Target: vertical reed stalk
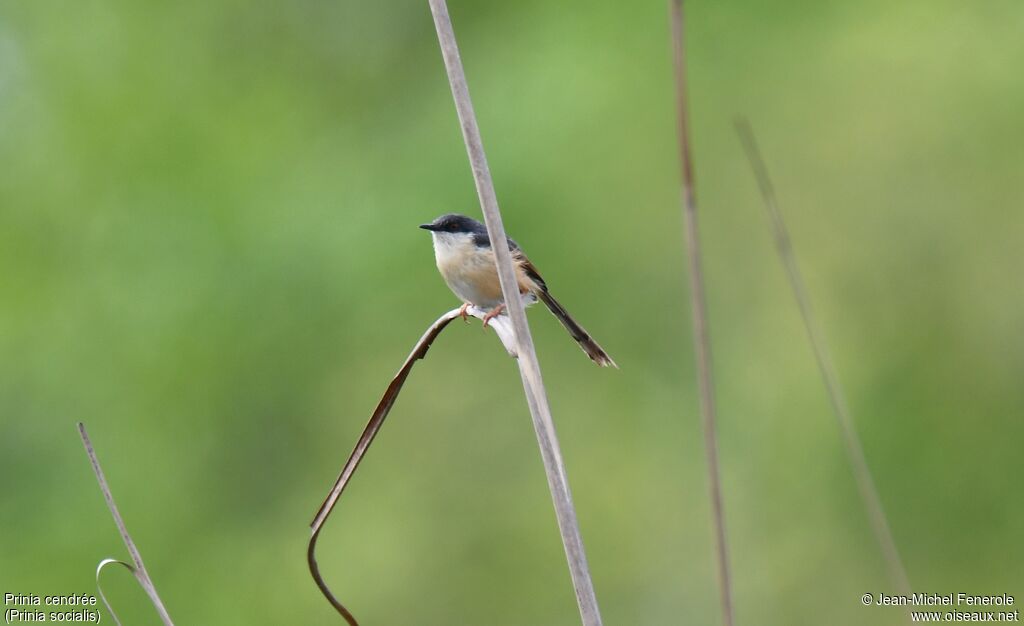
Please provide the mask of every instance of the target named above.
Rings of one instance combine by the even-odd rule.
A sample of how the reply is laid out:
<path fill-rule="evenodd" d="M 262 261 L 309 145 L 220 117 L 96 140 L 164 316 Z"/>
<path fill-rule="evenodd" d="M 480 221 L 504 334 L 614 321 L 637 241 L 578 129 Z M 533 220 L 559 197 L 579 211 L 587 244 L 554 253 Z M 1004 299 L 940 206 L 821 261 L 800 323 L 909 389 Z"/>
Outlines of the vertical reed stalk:
<path fill-rule="evenodd" d="M 724 508 L 719 465 L 716 423 L 716 411 L 712 367 L 712 355 L 708 327 L 708 321 L 697 216 L 697 208 L 688 122 L 688 104 L 686 79 L 684 18 L 682 0 L 672 0 L 671 15 L 677 107 L 683 208 L 688 252 L 693 331 L 696 354 L 696 359 L 711 505 L 716 541 L 715 553 L 718 566 L 721 612 L 724 626 L 733 626 L 733 611 L 727 537 L 724 518 Z"/>
<path fill-rule="evenodd" d="M 506 239 L 505 231 L 449 14 L 445 0 L 429 0 L 445 65 L 485 222 L 496 258 L 499 276 L 505 303 L 513 326 L 520 373 L 544 465 L 582 621 L 583 626 L 599 626 L 602 622 L 567 477 L 536 354 L 507 246 L 501 245 Z"/>

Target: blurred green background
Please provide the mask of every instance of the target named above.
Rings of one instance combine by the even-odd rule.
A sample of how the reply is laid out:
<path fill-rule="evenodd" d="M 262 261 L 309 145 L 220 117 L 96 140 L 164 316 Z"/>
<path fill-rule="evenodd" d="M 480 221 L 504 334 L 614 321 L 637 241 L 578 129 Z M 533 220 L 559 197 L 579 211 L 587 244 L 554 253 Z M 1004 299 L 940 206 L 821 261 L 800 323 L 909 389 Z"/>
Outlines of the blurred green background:
<path fill-rule="evenodd" d="M 91 593 L 98 559 L 126 555 L 87 464 L 74 423 L 87 423 L 117 499 L 170 612 L 180 624 L 340 624 L 305 570 L 306 527 L 387 383 L 427 324 L 457 303 L 436 274 L 428 235 L 415 226 L 449 210 L 480 215 L 426 2 L 31 2 L 1 1 L 0 21 L 0 593 Z M 720 444 L 739 624 L 901 624 L 900 611 L 860 606 L 861 594 L 893 589 L 870 530 L 799 317 L 774 251 L 757 191 L 730 124 L 733 114 L 747 114 L 757 130 L 894 532 L 917 592 L 1024 593 L 1024 497 L 1021 490 L 1024 393 L 1024 174 L 1024 6 L 1017 0 L 968 3 L 940 0 L 762 3 L 750 0 L 689 6 L 692 115 L 720 413 Z M 546 311 L 530 314 L 605 621 L 609 624 L 716 624 L 719 619 L 684 265 L 666 4 L 662 2 L 453 2 L 452 11 L 507 227 L 543 272 L 553 291 L 619 362 L 620 372 L 595 369 Z M 578 617 L 536 444 L 516 370 L 492 334 L 458 323 L 449 328 L 414 375 L 324 533 L 319 558 L 329 583 L 365 624 L 574 625 Z M 126 573 L 107 574 L 107 589 L 128 624 L 156 623 L 156 616 Z"/>

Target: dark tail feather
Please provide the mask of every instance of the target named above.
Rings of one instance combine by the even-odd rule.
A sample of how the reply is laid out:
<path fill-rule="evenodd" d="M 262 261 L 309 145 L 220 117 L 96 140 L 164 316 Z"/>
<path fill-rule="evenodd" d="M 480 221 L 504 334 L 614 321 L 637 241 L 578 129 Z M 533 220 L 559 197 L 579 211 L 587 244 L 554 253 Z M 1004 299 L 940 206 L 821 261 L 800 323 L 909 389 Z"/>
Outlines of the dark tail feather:
<path fill-rule="evenodd" d="M 588 333 L 574 320 L 560 303 L 545 290 L 538 290 L 537 295 L 566 329 L 583 350 L 594 362 L 603 367 L 611 366 L 617 368 L 616 364 L 612 359 Z"/>

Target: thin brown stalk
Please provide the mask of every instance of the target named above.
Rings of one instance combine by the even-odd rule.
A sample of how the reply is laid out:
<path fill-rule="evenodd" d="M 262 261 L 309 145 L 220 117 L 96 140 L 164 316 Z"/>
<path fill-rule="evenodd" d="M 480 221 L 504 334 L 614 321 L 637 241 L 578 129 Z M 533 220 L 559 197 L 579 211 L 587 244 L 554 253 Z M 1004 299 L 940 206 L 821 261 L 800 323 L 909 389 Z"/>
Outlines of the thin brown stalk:
<path fill-rule="evenodd" d="M 382 396 L 332 488 L 317 511 L 311 524 L 311 535 L 307 549 L 307 561 L 312 577 L 325 597 L 350 626 L 359 626 L 353 615 L 332 593 L 322 576 L 315 556 L 316 546 L 323 527 L 387 417 L 413 367 L 417 361 L 424 358 L 432 344 L 450 322 L 460 316 L 462 309 L 456 308 L 444 314 L 431 324 L 412 350 Z M 513 342 L 512 330 L 506 319 L 501 317 L 491 320 L 490 326 L 504 345 L 510 356 L 516 357 Z M 483 321 L 488 311 L 470 306 L 466 313 Z"/>
<path fill-rule="evenodd" d="M 902 595 L 910 595 L 911 587 L 878 492 L 864 454 L 863 447 L 855 428 L 823 331 L 811 306 L 806 287 L 797 263 L 788 229 L 778 205 L 773 185 L 752 128 L 747 120 L 740 118 L 735 121 L 735 126 L 758 184 L 765 208 L 769 216 L 777 250 L 796 300 L 831 405 L 838 422 L 851 466 L 868 518 L 894 582 Z"/>
<path fill-rule="evenodd" d="M 568 481 L 535 350 L 514 272 L 510 252 L 506 246 L 495 243 L 494 249 L 502 291 L 515 334 L 515 341 L 521 378 L 536 432 L 581 617 L 584 626 L 599 626 L 601 618 Z M 429 0 L 446 69 L 490 240 L 494 242 L 506 242 L 506 236 L 456 40 L 445 0 Z"/>
<path fill-rule="evenodd" d="M 122 562 L 118 562 L 129 568 L 150 599 L 165 626 L 173 626 L 173 623 L 156 590 L 142 560 L 141 555 L 126 527 L 117 507 L 84 425 L 81 421 L 78 425 L 79 433 L 100 488 L 112 516 L 134 564 L 134 568 Z M 100 571 L 104 566 L 106 561 L 101 563 L 97 570 L 97 585 Z M 107 608 L 114 614 L 108 603 Z M 100 596 L 103 597 L 102 589 Z"/>
<path fill-rule="evenodd" d="M 712 355 L 708 329 L 708 320 L 698 227 L 696 198 L 688 121 L 684 17 L 682 0 L 673 0 L 671 4 L 671 15 L 677 107 L 683 208 L 688 252 L 691 304 L 701 411 L 703 425 L 711 505 L 716 541 L 715 553 L 718 567 L 722 619 L 725 626 L 733 626 L 733 611 L 727 537 L 725 525 L 723 499 L 719 466 L 716 424 L 716 412 L 712 365 Z"/>
<path fill-rule="evenodd" d="M 316 546 L 323 526 L 383 424 L 413 366 L 417 360 L 424 358 L 432 343 L 444 328 L 459 315 L 459 310 L 455 309 L 443 315 L 431 325 L 415 346 L 390 384 L 376 407 L 330 492 L 319 508 L 311 524 L 311 536 L 307 549 L 307 561 L 311 574 L 320 590 L 326 598 L 350 626 L 358 626 L 358 622 L 353 615 L 333 594 L 322 577 L 315 555 Z"/>

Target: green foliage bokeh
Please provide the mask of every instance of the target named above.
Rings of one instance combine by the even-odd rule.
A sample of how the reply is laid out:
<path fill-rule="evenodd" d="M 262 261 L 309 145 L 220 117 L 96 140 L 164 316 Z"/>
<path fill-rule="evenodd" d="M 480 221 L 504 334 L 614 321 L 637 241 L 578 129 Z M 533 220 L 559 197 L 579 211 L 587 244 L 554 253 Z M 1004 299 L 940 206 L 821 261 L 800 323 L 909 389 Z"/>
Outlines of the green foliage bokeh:
<path fill-rule="evenodd" d="M 305 572 L 306 526 L 391 376 L 428 323 L 457 303 L 436 274 L 428 236 L 415 226 L 449 210 L 480 215 L 426 2 L 20 2 L 1 0 L 0 25 L 0 593 L 90 593 L 95 562 L 125 553 L 89 470 L 74 424 L 86 422 L 124 515 L 171 613 L 180 624 L 312 624 L 338 621 Z M 890 590 L 751 177 L 730 122 L 745 113 L 757 130 L 898 543 L 917 592 L 1022 593 L 1024 332 L 1022 176 L 1024 9 L 1014 0 L 870 2 L 691 3 L 688 16 L 692 117 L 720 414 L 720 448 L 739 624 L 896 624 L 903 614 L 859 605 L 862 593 Z M 664 2 L 452 3 L 451 8 L 507 228 L 540 268 L 553 291 L 618 361 L 621 371 L 595 369 L 546 311 L 530 314 L 606 624 L 713 624 L 718 613 L 685 276 L 667 18 Z M 491 334 L 457 322 L 417 369 L 323 536 L 319 560 L 331 586 L 365 624 L 574 624 L 578 618 L 534 437 L 515 368 Z M 156 623 L 145 597 L 125 574 L 111 572 L 108 591 L 129 624 Z"/>

